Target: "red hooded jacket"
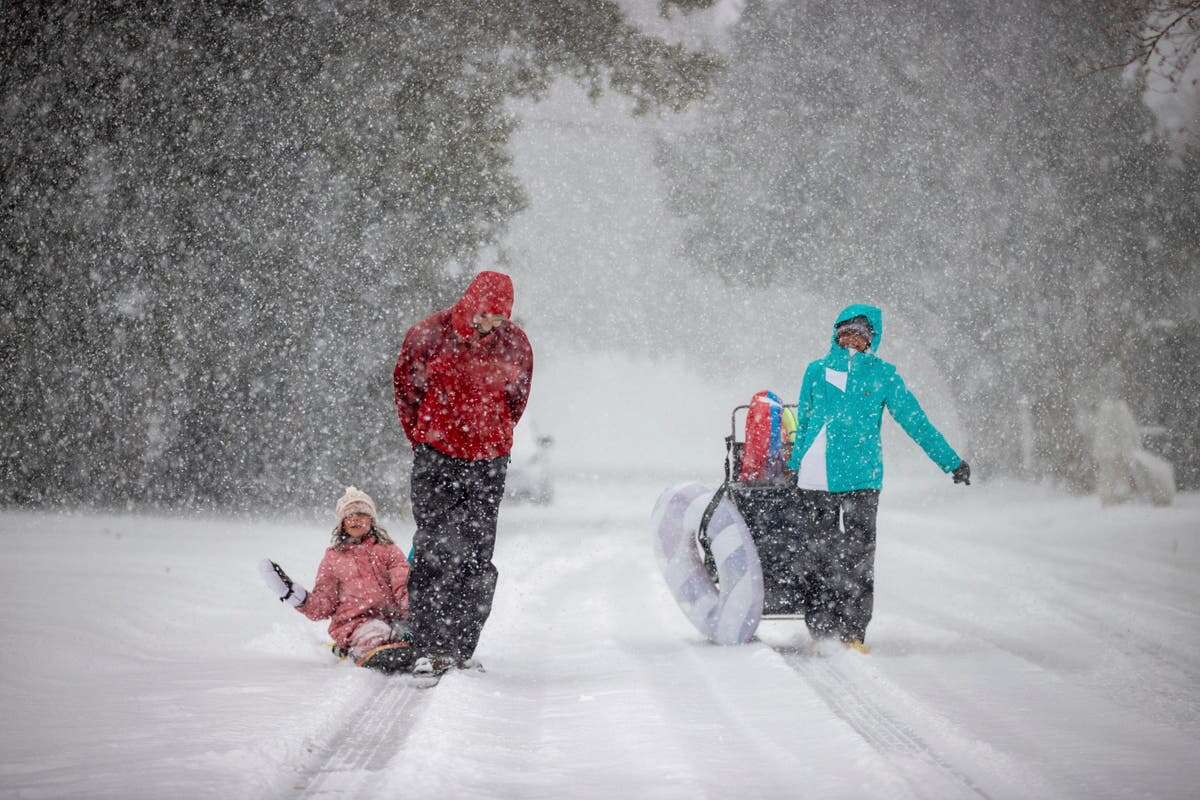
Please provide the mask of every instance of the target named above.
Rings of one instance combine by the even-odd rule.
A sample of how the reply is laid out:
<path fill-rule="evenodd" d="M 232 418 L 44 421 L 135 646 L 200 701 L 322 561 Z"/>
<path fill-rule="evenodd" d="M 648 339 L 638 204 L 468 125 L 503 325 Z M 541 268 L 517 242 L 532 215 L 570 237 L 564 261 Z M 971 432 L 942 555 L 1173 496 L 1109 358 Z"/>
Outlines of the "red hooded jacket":
<path fill-rule="evenodd" d="M 486 335 L 480 335 L 470 324 L 477 313 L 495 313 L 510 318 L 513 301 L 512 279 L 502 273 L 486 271 L 476 276 L 455 306 L 436 313 L 413 326 L 405 336 L 394 373 L 395 402 L 401 424 L 412 445 L 427 444 L 445 455 L 466 460 L 482 460 L 508 455 L 512 446 L 512 431 L 522 415 L 529 396 L 533 362 L 532 349 L 523 331 L 509 320 Z"/>

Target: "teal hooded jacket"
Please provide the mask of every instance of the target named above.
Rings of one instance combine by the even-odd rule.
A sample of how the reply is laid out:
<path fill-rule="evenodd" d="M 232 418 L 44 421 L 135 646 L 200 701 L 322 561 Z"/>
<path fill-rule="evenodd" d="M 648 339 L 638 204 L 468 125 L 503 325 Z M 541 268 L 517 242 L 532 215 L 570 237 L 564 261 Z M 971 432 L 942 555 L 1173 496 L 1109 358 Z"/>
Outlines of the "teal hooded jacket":
<path fill-rule="evenodd" d="M 885 407 L 905 431 L 944 472 L 951 472 L 962 460 L 929 420 L 913 394 L 908 390 L 894 366 L 875 355 L 882 339 L 882 310 L 872 305 L 854 304 L 843 310 L 835 320 L 832 346 L 827 356 L 810 363 L 805 370 L 797 408 L 797 428 L 789 467 L 798 472 L 798 487 L 836 492 L 882 488 L 883 471 L 881 437 L 882 412 Z M 836 325 L 860 314 L 868 319 L 875 333 L 867 352 L 854 354 L 836 343 Z"/>

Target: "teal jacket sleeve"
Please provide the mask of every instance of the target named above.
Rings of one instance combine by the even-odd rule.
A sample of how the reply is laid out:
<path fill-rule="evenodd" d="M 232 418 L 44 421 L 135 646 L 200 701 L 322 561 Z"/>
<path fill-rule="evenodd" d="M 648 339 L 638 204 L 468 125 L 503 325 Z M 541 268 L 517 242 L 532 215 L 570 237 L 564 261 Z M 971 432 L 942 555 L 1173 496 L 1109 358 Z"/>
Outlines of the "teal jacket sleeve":
<path fill-rule="evenodd" d="M 893 372 L 888 385 L 886 404 L 889 412 L 905 431 L 923 450 L 931 460 L 941 468 L 943 472 L 950 472 L 958 466 L 961 458 L 929 420 L 915 397 L 907 388 L 903 380 L 898 373 Z"/>
<path fill-rule="evenodd" d="M 788 469 L 795 471 L 799 469 L 802 456 L 802 445 L 806 442 L 807 431 L 812 422 L 814 400 L 811 376 L 813 369 L 811 364 L 805 371 L 797 404 L 796 418 L 797 424 L 792 451 L 788 464 Z"/>

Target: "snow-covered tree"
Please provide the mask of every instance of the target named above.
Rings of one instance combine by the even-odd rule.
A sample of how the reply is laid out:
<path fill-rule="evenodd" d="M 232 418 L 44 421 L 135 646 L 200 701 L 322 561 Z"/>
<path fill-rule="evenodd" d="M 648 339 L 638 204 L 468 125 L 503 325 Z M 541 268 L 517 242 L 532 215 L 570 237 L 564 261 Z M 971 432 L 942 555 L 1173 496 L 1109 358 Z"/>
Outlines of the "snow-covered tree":
<path fill-rule="evenodd" d="M 0 366 L 6 375 L 0 405 L 6 431 L 0 449 L 0 502 L 80 501 L 241 504 L 305 502 L 352 481 L 398 489 L 403 445 L 390 403 L 390 366 L 407 325 L 449 300 L 527 200 L 512 171 L 506 143 L 518 122 L 504 110 L 508 98 L 540 94 L 560 75 L 576 79 L 594 94 L 609 89 L 633 97 L 636 112 L 684 108 L 706 92 L 718 60 L 639 32 L 611 0 L 279 2 L 197 2 L 158 0 L 139 4 L 5 3 L 0 11 L 0 174 Z"/>
<path fill-rule="evenodd" d="M 1082 79 L 1070 69 L 1066 54 L 1101 45 L 1095 26 L 1086 26 L 1089 3 L 1013 2 L 998 16 L 991 3 L 893 1 L 871 5 L 781 3 L 749 2 L 734 36 L 729 70 L 689 128 L 665 142 L 661 154 L 674 206 L 689 227 L 684 250 L 697 265 L 736 283 L 775 283 L 839 302 L 874 301 L 916 323 L 952 380 L 970 435 L 970 450 L 985 471 L 1018 468 L 1023 462 L 1022 408 L 1032 409 L 1037 467 L 1076 485 L 1087 485 L 1087 447 L 1078 422 L 1098 367 L 1125 353 L 1124 343 L 1146 319 L 1168 312 L 1196 263 L 1180 240 L 1200 230 L 1196 213 L 1163 191 L 1177 181 L 1161 149 L 1146 140 L 1152 122 L 1134 94 L 1112 73 Z"/>
<path fill-rule="evenodd" d="M 1200 57 L 1200 0 L 1108 0 L 1107 30 L 1114 35 L 1122 58 L 1102 66 L 1128 68 L 1132 70 L 1148 106 L 1154 110 L 1162 132 L 1177 153 L 1200 156 Z"/>

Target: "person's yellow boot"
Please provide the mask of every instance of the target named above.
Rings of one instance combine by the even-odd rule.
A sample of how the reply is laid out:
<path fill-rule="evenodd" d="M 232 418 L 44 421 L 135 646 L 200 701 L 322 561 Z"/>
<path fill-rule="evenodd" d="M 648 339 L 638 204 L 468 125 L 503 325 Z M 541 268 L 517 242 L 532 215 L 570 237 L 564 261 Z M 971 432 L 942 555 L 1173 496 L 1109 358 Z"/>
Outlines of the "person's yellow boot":
<path fill-rule="evenodd" d="M 865 655 L 871 652 L 871 647 L 861 640 L 850 640 L 845 643 L 848 648 Z"/>

